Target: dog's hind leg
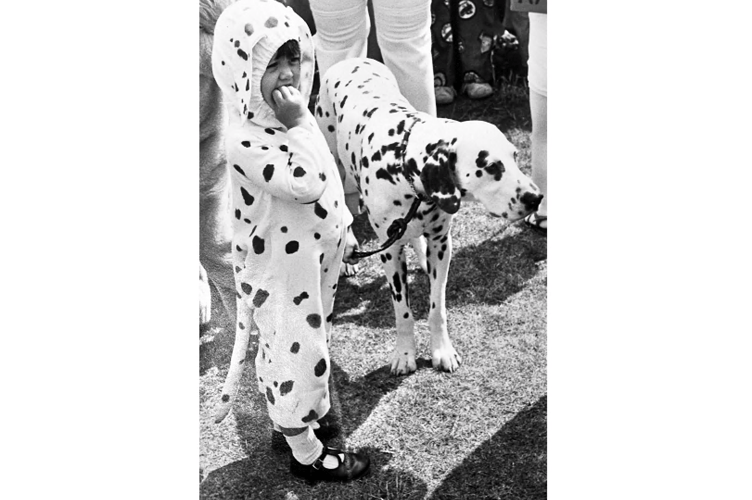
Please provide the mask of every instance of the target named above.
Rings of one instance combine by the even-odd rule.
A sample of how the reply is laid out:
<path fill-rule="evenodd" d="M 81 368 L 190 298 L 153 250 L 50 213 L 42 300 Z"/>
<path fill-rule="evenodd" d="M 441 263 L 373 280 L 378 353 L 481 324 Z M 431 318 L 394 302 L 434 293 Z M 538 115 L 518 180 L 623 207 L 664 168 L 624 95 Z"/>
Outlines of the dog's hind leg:
<path fill-rule="evenodd" d="M 428 272 L 427 268 L 426 247 L 426 241 L 424 237 L 419 237 L 410 240 L 410 244 L 414 251 L 420 267 L 424 272 Z"/>
<path fill-rule="evenodd" d="M 404 375 L 414 372 L 417 367 L 415 358 L 414 319 L 409 305 L 407 273 L 407 267 L 404 249 L 404 245 L 396 244 L 384 251 L 381 255 L 381 260 L 390 288 L 395 315 L 397 335 L 395 348 L 391 357 L 391 373 L 395 375 Z"/>
<path fill-rule="evenodd" d="M 360 213 L 359 202 L 360 198 L 357 186 L 347 172 L 338 154 L 336 129 L 337 121 L 336 108 L 333 104 L 328 92 L 328 86 L 325 81 L 314 105 L 314 115 L 318 125 L 336 162 L 345 193 L 345 200 L 348 208 L 354 217 Z M 350 259 L 351 251 L 345 251 L 343 264 L 340 270 L 340 275 L 349 276 L 354 276 L 358 270 L 357 262 Z M 351 229 L 348 227 L 347 238 L 347 244 L 349 249 L 358 249 L 357 241 Z"/>
<path fill-rule="evenodd" d="M 430 299 L 431 303 L 428 318 L 428 322 L 431 335 L 432 364 L 434 368 L 443 371 L 454 372 L 461 364 L 461 358 L 454 348 L 449 338 L 447 324 L 447 318 L 445 302 L 446 296 L 446 288 L 449 266 L 452 255 L 452 249 L 451 234 L 449 230 L 450 220 L 448 220 L 443 229 L 444 233 L 426 237 L 427 243 L 428 272 L 430 285 Z"/>

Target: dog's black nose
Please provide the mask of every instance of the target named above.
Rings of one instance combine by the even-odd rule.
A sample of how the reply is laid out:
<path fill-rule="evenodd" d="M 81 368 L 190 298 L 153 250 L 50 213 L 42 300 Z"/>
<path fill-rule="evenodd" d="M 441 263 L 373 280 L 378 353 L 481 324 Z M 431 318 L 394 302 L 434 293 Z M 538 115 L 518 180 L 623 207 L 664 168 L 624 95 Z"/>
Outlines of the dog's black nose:
<path fill-rule="evenodd" d="M 524 205 L 527 211 L 531 212 L 536 210 L 540 204 L 543 198 L 543 194 L 535 194 L 528 192 L 524 193 L 520 200 Z"/>

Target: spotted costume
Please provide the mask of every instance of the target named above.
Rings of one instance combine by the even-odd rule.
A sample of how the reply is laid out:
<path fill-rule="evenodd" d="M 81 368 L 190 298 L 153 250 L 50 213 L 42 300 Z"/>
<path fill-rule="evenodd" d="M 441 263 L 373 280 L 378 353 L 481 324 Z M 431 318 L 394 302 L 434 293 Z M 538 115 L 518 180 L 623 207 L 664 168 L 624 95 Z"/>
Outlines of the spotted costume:
<path fill-rule="evenodd" d="M 280 47 L 289 40 L 297 40 L 300 46 L 300 91 L 305 103 L 309 99 L 313 81 L 314 59 L 312 39 L 308 27 L 292 10 L 273 0 L 241 0 L 228 7 L 216 23 L 212 60 L 214 76 L 223 94 L 229 117 L 226 139 L 227 160 L 232 186 L 234 235 L 233 248 L 235 279 L 238 296 L 238 317 L 235 347 L 223 396 L 225 408 L 232 402 L 242 368 L 249 331 L 260 335 L 256 367 L 259 389 L 266 397 L 270 417 L 279 426 L 287 428 L 304 427 L 325 415 L 330 407 L 328 388 L 330 365 L 327 344 L 331 326 L 333 303 L 344 249 L 345 231 L 353 220 L 344 202 L 344 195 L 336 165 L 312 115 L 306 111 L 305 124 L 287 130 L 276 118 L 274 112 L 262 97 L 259 84 L 269 62 Z"/>

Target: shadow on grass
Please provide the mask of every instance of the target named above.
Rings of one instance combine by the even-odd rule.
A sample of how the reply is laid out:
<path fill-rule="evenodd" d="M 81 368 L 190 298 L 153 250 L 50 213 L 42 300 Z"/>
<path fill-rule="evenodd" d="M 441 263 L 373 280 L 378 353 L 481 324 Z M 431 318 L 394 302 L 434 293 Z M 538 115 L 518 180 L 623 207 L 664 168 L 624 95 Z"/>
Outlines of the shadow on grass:
<path fill-rule="evenodd" d="M 259 499 L 270 500 L 326 500 L 372 498 L 402 500 L 416 500 L 425 498 L 427 487 L 425 482 L 411 473 L 383 467 L 392 458 L 387 454 L 371 449 L 363 450 L 371 458 L 372 464 L 368 475 L 351 483 L 317 483 L 312 485 L 291 475 L 289 471 L 289 462 L 286 455 L 279 454 L 272 460 L 262 454 L 234 462 L 211 472 L 201 484 L 199 494 L 201 500 Z"/>
<path fill-rule="evenodd" d="M 364 498 L 421 499 L 426 496 L 427 486 L 423 480 L 408 472 L 389 468 L 390 454 L 375 448 L 359 449 L 371 459 L 371 471 L 367 477 L 347 485 L 320 483 L 312 486 L 292 476 L 289 472 L 289 450 L 272 446 L 271 423 L 266 413 L 265 399 L 253 389 L 249 389 L 250 404 L 238 405 L 233 409 L 237 436 L 246 458 L 235 461 L 210 472 L 202 482 L 200 488 L 200 499 L 317 499 Z M 406 377 L 391 377 L 388 366 L 382 367 L 356 379 L 352 379 L 339 365 L 332 361 L 331 383 L 332 405 L 329 416 L 335 425 L 340 428 L 340 434 L 324 443 L 336 448 L 346 447 L 346 440 L 369 416 L 385 395 L 398 388 Z M 254 379 L 246 373 L 244 377 L 244 384 L 252 384 Z M 430 366 L 430 360 L 421 360 L 418 364 L 422 367 Z"/>
<path fill-rule="evenodd" d="M 455 248 L 451 261 L 446 289 L 447 307 L 458 307 L 469 304 L 483 304 L 498 305 L 523 289 L 527 281 L 534 277 L 540 270 L 537 263 L 547 258 L 546 238 L 526 228 L 520 231 L 512 231 L 510 235 L 485 240 L 478 244 Z M 340 280 L 335 310 L 337 324 L 350 324 L 373 328 L 394 328 L 395 319 L 387 282 L 379 265 L 374 279 Z M 411 309 L 416 320 L 427 320 L 430 305 L 430 285 L 428 277 L 421 270 L 410 271 L 409 294 Z"/>
<path fill-rule="evenodd" d="M 545 395 L 532 406 L 520 412 L 491 438 L 481 445 L 456 468 L 449 475 L 436 489 L 430 500 L 444 500 L 460 498 L 469 500 L 478 499 L 546 500 L 547 494 L 547 473 L 546 469 L 547 443 L 547 403 Z"/>

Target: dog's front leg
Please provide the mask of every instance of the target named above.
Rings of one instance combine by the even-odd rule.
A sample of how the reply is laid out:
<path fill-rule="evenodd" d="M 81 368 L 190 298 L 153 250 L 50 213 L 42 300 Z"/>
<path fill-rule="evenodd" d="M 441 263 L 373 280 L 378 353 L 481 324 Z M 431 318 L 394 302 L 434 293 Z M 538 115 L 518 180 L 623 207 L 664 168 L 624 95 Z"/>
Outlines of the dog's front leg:
<path fill-rule="evenodd" d="M 439 234 L 427 238 L 427 254 L 430 288 L 430 297 L 431 301 L 428 322 L 431 335 L 432 364 L 435 369 L 451 372 L 457 370 L 461 363 L 461 358 L 454 348 L 449 338 L 447 324 L 446 305 L 445 307 L 446 288 L 449 266 L 452 255 L 452 245 L 448 222 L 446 226 L 446 232 L 443 236 Z"/>
<path fill-rule="evenodd" d="M 405 375 L 416 371 L 414 328 L 414 320 L 409 305 L 407 275 L 407 267 L 403 245 L 396 244 L 384 251 L 381 255 L 382 264 L 390 287 L 396 322 L 396 345 L 391 357 L 391 373 L 395 375 Z"/>

